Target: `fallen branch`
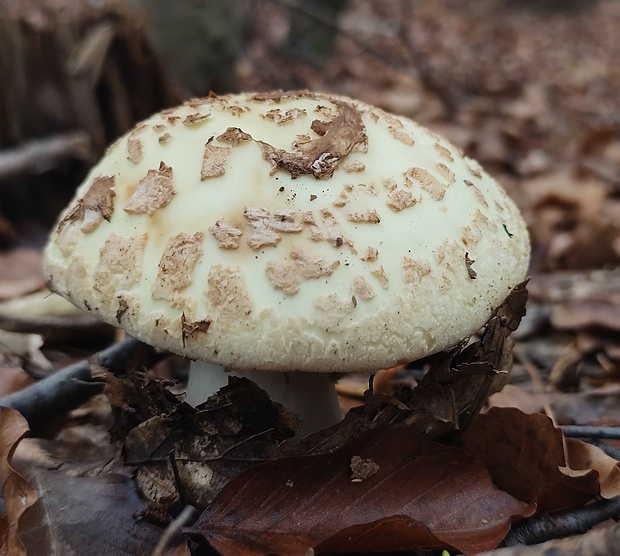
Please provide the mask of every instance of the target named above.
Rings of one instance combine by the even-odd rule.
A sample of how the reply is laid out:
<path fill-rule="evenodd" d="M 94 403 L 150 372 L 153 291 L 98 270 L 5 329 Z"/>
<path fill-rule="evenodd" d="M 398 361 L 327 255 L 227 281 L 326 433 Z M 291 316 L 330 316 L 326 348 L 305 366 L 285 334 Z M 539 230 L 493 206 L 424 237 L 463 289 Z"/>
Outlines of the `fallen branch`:
<path fill-rule="evenodd" d="M 594 530 L 582 535 L 552 540 L 532 546 L 513 546 L 494 550 L 480 554 L 479 556 L 539 556 L 543 555 L 564 556 L 609 556 L 615 554 L 620 554 L 620 526 L 615 525 Z"/>
<path fill-rule="evenodd" d="M 87 133 L 82 131 L 73 131 L 44 138 L 31 140 L 18 147 L 10 149 L 0 150 L 0 182 L 7 180 L 17 175 L 30 174 L 39 174 L 59 166 L 69 159 L 87 159 L 91 153 L 91 142 Z"/>
<path fill-rule="evenodd" d="M 151 556 L 162 556 L 168 552 L 166 550 L 174 537 L 180 533 L 182 528 L 188 524 L 195 516 L 196 512 L 196 508 L 188 504 L 182 511 L 168 526 L 162 535 L 157 545 L 151 554 Z"/>
<path fill-rule="evenodd" d="M 565 437 L 580 438 L 612 439 L 620 439 L 620 427 L 600 427 L 590 426 L 569 425 L 565 426 L 560 427 Z"/>
<path fill-rule="evenodd" d="M 79 406 L 103 390 L 104 383 L 93 381 L 90 362 L 85 359 L 56 372 L 44 379 L 22 390 L 4 397 L 0 398 L 0 406 L 16 408 L 28 421 L 32 430 L 55 418 Z M 131 338 L 113 345 L 96 354 L 102 365 L 115 374 L 121 374 L 125 372 L 127 365 L 138 349 L 142 346 L 149 351 L 149 356 L 153 356 L 155 352 L 154 348 L 145 345 L 135 339 Z"/>
<path fill-rule="evenodd" d="M 561 538 L 573 535 L 583 534 L 596 525 L 610 519 L 617 519 L 620 515 L 620 496 L 607 500 L 602 500 L 558 514 L 550 515 L 546 514 L 527 519 L 514 525 L 504 540 L 507 546 L 538 544 L 553 539 Z M 613 554 L 619 552 L 613 551 L 608 554 Z"/>

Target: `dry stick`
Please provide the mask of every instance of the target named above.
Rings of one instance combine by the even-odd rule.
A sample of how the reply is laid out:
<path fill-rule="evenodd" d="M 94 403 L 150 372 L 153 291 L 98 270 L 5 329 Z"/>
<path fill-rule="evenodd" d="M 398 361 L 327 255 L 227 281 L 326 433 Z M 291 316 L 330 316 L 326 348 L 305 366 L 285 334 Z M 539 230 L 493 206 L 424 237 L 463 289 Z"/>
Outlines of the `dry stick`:
<path fill-rule="evenodd" d="M 497 549 L 480 554 L 479 556 L 539 556 L 543 555 L 564 556 L 609 556 L 620 553 L 620 526 L 616 525 L 594 529 L 585 534 L 547 541 L 543 544 L 528 546 L 520 545 Z"/>
<path fill-rule="evenodd" d="M 552 515 L 543 515 L 522 521 L 513 526 L 504 541 L 507 546 L 538 544 L 552 539 L 565 537 L 584 533 L 594 526 L 607 520 L 620 517 L 620 496 L 611 499 L 598 501 L 560 514 Z"/>
<path fill-rule="evenodd" d="M 39 139 L 31 140 L 16 148 L 0 150 L 0 182 L 8 179 L 17 175 L 42 173 L 50 169 L 58 167 L 61 163 L 72 158 L 87 159 L 91 152 L 91 143 L 88 134 L 82 131 L 73 131 Z"/>
<path fill-rule="evenodd" d="M 569 425 L 565 426 L 560 427 L 565 437 L 580 438 L 614 439 L 620 439 L 620 427 L 600 427 L 590 426 Z"/>
<path fill-rule="evenodd" d="M 0 406 L 15 408 L 25 417 L 33 429 L 79 406 L 95 395 L 103 390 L 103 382 L 93 382 L 90 363 L 85 359 L 56 372 L 44 379 L 22 390 L 0 398 Z M 135 339 L 131 338 L 115 344 L 97 354 L 103 366 L 116 374 L 122 374 L 127 363 L 142 343 Z"/>
<path fill-rule="evenodd" d="M 157 545 L 151 554 L 151 556 L 163 556 L 167 547 L 174 536 L 181 531 L 181 530 L 193 517 L 196 510 L 192 505 L 187 505 L 181 512 L 168 526 L 162 535 Z"/>

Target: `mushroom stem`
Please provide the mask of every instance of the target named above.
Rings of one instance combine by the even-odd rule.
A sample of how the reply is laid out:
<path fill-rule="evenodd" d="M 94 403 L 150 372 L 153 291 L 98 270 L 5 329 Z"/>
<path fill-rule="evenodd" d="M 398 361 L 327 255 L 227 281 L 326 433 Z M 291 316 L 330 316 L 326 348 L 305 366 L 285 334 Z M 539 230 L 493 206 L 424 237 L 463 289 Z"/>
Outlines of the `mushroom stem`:
<path fill-rule="evenodd" d="M 335 386 L 334 378 L 328 373 L 249 371 L 236 371 L 229 373 L 220 365 L 203 361 L 193 361 L 191 364 L 186 399 L 191 405 L 197 405 L 203 402 L 210 396 L 228 383 L 228 377 L 232 374 L 250 379 L 267 392 L 272 400 L 281 404 L 304 421 L 304 425 L 296 435 L 302 436 L 338 423 L 342 418 Z"/>

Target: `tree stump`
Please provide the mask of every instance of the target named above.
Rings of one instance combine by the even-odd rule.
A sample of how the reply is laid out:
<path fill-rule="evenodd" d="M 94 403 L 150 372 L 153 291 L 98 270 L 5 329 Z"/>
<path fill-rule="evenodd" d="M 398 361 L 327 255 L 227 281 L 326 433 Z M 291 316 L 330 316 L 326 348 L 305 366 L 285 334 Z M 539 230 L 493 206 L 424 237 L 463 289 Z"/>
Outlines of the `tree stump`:
<path fill-rule="evenodd" d="M 123 0 L 0 0 L 0 221 L 3 215 L 14 227 L 35 222 L 41 236 L 53 221 L 89 168 L 110 142 L 130 128 L 134 123 L 165 107 L 179 102 L 181 94 L 148 43 L 142 21 Z"/>

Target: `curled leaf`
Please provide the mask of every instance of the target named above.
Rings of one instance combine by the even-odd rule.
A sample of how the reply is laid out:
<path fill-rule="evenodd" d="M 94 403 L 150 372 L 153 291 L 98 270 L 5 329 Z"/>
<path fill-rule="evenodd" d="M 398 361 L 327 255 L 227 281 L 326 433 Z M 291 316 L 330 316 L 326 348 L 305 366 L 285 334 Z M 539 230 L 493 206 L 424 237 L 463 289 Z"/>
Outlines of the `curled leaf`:
<path fill-rule="evenodd" d="M 12 408 L 1 408 L 0 413 L 0 475 L 2 482 L 2 492 L 6 508 L 6 516 L 3 521 L 6 526 L 6 538 L 2 539 L 6 553 L 12 556 L 26 556 L 26 550 L 19 536 L 19 530 L 20 520 L 27 509 L 35 503 L 38 497 L 37 492 L 21 474 L 14 468 L 12 463 L 13 455 L 20 441 L 28 434 L 29 430 L 27 422 L 21 414 Z"/>

